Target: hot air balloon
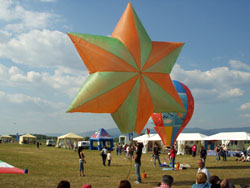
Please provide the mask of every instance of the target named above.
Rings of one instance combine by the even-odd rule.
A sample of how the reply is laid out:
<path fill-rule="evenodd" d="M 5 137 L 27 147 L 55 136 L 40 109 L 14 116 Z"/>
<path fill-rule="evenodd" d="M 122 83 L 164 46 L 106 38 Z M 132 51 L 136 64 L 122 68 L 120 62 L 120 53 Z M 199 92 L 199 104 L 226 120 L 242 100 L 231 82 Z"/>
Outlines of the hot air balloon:
<path fill-rule="evenodd" d="M 111 113 L 112 117 L 122 133 L 128 133 L 135 132 L 140 134 L 147 122 L 153 112 L 184 112 L 185 109 L 175 89 L 170 77 L 170 73 L 172 69 L 184 43 L 168 42 L 155 42 L 151 40 L 138 17 L 130 2 L 125 11 L 110 37 L 76 33 L 68 33 L 78 52 L 84 63 L 88 69 L 90 75 L 83 84 L 77 95 L 67 111 L 70 112 Z"/>
<path fill-rule="evenodd" d="M 183 130 L 190 120 L 192 116 L 194 109 L 194 100 L 192 95 L 188 87 L 182 83 L 178 81 L 173 80 L 174 85 L 179 95 L 186 110 L 186 112 L 181 112 L 175 113 L 177 112 L 165 113 L 153 113 L 151 117 L 155 125 L 155 129 L 161 138 L 165 146 L 173 146 L 174 143 L 178 136 Z"/>

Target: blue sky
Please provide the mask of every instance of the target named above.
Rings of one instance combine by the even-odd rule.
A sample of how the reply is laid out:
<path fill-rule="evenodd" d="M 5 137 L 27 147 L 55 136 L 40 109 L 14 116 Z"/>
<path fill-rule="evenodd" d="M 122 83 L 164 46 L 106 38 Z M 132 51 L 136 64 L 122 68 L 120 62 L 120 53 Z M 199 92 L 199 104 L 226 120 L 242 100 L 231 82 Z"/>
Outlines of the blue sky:
<path fill-rule="evenodd" d="M 96 114 L 82 113 L 66 114 L 65 112 L 88 74 L 87 70 L 78 55 L 66 32 L 86 33 L 107 36 L 111 34 L 127 5 L 128 1 L 124 0 L 84 0 L 69 1 L 65 0 L 24 0 L 20 1 L 0 0 L 0 120 L 0 134 L 31 133 L 61 133 L 72 132 L 79 133 L 100 128 L 112 128 L 116 126 L 109 114 Z M 155 1 L 143 0 L 136 0 L 131 2 L 149 35 L 153 41 L 186 42 L 170 76 L 182 82 L 188 86 L 193 94 L 195 101 L 195 109 L 193 117 L 187 127 L 197 127 L 205 129 L 232 127 L 247 127 L 250 123 L 250 13 L 250 2 L 246 0 L 238 1 L 229 0 L 215 1 L 199 1 L 195 0 L 187 1 L 181 1 L 159 0 Z M 146 127 L 153 127 L 149 123 Z"/>

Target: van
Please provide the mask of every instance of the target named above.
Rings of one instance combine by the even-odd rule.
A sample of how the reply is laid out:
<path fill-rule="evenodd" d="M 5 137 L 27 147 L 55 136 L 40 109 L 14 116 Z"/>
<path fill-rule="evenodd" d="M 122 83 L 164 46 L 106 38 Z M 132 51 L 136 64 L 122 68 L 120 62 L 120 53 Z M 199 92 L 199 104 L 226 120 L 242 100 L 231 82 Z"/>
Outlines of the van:
<path fill-rule="evenodd" d="M 79 141 L 78 143 L 78 147 L 82 147 L 84 149 L 89 149 L 90 143 L 90 141 Z"/>
<path fill-rule="evenodd" d="M 55 146 L 56 145 L 56 141 L 54 140 L 46 140 L 46 145 L 49 146 Z"/>

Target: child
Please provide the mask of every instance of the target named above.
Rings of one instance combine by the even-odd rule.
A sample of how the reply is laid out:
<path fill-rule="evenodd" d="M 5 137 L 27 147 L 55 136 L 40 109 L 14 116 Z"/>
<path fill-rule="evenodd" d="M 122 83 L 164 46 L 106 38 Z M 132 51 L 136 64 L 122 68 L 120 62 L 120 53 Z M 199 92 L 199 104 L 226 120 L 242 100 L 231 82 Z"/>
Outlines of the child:
<path fill-rule="evenodd" d="M 111 151 L 109 150 L 107 155 L 108 165 L 109 167 L 111 163 Z"/>

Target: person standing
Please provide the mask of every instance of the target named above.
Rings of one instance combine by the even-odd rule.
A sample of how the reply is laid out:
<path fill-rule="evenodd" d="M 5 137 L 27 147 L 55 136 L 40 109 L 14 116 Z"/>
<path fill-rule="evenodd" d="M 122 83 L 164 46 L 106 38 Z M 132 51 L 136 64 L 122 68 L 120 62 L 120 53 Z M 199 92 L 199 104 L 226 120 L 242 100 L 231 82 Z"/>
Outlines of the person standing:
<path fill-rule="evenodd" d="M 143 145 L 142 143 L 138 143 L 136 149 L 135 163 L 136 173 L 136 179 L 135 184 L 140 184 L 141 182 L 140 168 L 141 164 L 141 158 Z"/>
<path fill-rule="evenodd" d="M 36 144 L 37 145 L 37 149 L 39 149 L 39 146 L 40 144 L 38 140 Z"/>
<path fill-rule="evenodd" d="M 102 160 L 103 162 L 103 166 L 106 166 L 105 162 L 106 164 L 107 152 L 107 148 L 105 145 L 104 147 L 101 151 Z"/>
<path fill-rule="evenodd" d="M 110 166 L 111 162 L 111 151 L 109 150 L 107 154 L 108 166 Z"/>
<path fill-rule="evenodd" d="M 220 160 L 220 156 L 221 148 L 219 144 L 215 147 L 216 157 L 216 161 Z"/>
<path fill-rule="evenodd" d="M 176 155 L 176 151 L 173 145 L 170 152 L 170 156 L 172 164 L 172 168 L 174 168 L 175 159 Z"/>
<path fill-rule="evenodd" d="M 208 181 L 209 181 L 210 175 L 209 171 L 208 170 L 205 166 L 205 163 L 203 158 L 202 158 L 198 160 L 198 168 L 199 166 L 197 173 L 202 172 L 206 174 L 207 180 Z"/>
<path fill-rule="evenodd" d="M 224 161 L 228 160 L 227 159 L 227 146 L 223 144 L 222 152 L 223 160 Z"/>
<path fill-rule="evenodd" d="M 207 151 L 205 150 L 203 146 L 201 146 L 200 157 L 201 158 L 204 160 L 204 164 L 205 163 L 207 155 Z"/>
<path fill-rule="evenodd" d="M 192 157 L 194 157 L 195 159 L 197 150 L 197 145 L 195 143 L 192 147 Z"/>
<path fill-rule="evenodd" d="M 117 143 L 116 146 L 115 150 L 116 148 L 116 154 L 118 157 L 119 151 L 119 143 Z"/>
<path fill-rule="evenodd" d="M 156 166 L 156 160 L 158 160 L 159 167 L 161 165 L 160 158 L 159 159 L 160 149 L 157 143 L 154 144 L 153 152 L 154 162 L 154 166 Z"/>
<path fill-rule="evenodd" d="M 85 176 L 84 167 L 84 163 L 86 163 L 85 158 L 83 151 L 83 148 L 81 147 L 78 148 L 79 162 L 79 175 L 81 176 Z"/>

